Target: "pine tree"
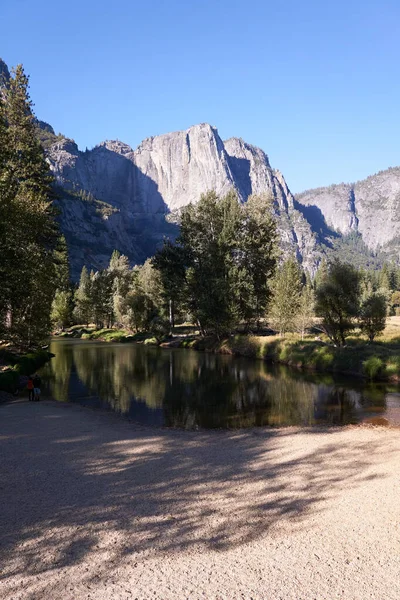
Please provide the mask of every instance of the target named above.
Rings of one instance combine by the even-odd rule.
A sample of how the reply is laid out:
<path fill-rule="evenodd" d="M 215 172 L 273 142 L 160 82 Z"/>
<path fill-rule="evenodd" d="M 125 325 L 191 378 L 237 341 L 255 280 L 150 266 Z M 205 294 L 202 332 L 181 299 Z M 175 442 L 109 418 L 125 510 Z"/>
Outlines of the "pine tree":
<path fill-rule="evenodd" d="M 171 332 L 175 324 L 176 312 L 182 309 L 185 301 L 186 285 L 185 253 L 183 248 L 177 244 L 173 244 L 170 240 L 166 240 L 162 249 L 156 253 L 152 260 L 152 265 L 157 269 L 160 274 L 162 290 L 161 291 L 164 307 L 164 311 L 168 312 Z"/>
<path fill-rule="evenodd" d="M 70 273 L 70 267 L 69 260 L 67 243 L 64 235 L 62 235 L 58 238 L 56 247 L 54 251 L 55 273 L 55 277 L 57 289 L 60 290 L 69 291 L 71 288 Z"/>
<path fill-rule="evenodd" d="M 81 272 L 79 285 L 75 293 L 75 299 L 74 318 L 79 323 L 83 323 L 88 325 L 92 318 L 93 310 L 91 299 L 91 279 L 85 265 Z"/>
<path fill-rule="evenodd" d="M 30 345 L 43 339 L 47 335 L 50 325 L 50 309 L 55 290 L 54 265 L 53 251 L 57 237 L 57 233 L 52 206 L 51 178 L 42 148 L 36 137 L 34 121 L 28 91 L 28 79 L 20 65 L 15 69 L 4 94 L 0 130 L 1 143 L 3 147 L 1 153 L 5 160 L 5 167 L 1 176 L 2 182 L 6 181 L 8 197 L 5 203 L 5 235 L 1 237 L 1 270 L 5 275 L 2 296 L 2 312 L 7 311 L 7 336 L 24 345 Z"/>
<path fill-rule="evenodd" d="M 71 298 L 72 294 L 70 290 L 65 290 L 57 289 L 52 303 L 51 312 L 51 322 L 55 327 L 63 329 L 71 323 L 72 312 L 71 307 Z"/>
<path fill-rule="evenodd" d="M 125 255 L 121 255 L 119 251 L 114 250 L 111 257 L 109 265 L 107 270 L 112 280 L 113 310 L 114 318 L 119 325 L 123 325 L 125 313 L 127 309 L 126 304 L 126 299 L 130 288 L 132 276 L 129 265 L 129 260 Z"/>

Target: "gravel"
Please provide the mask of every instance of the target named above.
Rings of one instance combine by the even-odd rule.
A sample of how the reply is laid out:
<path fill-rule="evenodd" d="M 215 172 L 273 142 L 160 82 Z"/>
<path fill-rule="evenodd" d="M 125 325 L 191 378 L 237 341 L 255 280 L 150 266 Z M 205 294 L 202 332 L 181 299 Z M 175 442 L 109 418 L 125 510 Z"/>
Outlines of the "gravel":
<path fill-rule="evenodd" d="M 0 406 L 0 593 L 2 600 L 50 600 L 195 599 L 219 600 L 253 599 L 272 600 L 400 599 L 400 429 L 374 427 L 258 429 L 234 431 L 185 431 L 147 428 L 124 421 L 114 414 L 93 411 L 76 405 L 45 401 L 38 403 L 16 402 Z"/>

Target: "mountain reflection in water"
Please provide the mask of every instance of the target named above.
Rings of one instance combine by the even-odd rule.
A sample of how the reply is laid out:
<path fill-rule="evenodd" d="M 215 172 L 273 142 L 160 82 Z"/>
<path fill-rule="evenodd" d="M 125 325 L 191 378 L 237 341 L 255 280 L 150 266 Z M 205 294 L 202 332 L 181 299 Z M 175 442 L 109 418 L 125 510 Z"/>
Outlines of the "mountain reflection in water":
<path fill-rule="evenodd" d="M 46 392 L 57 400 L 75 402 L 94 407 L 111 409 L 141 423 L 162 426 L 186 428 L 235 428 L 239 427 L 332 424 L 338 425 L 361 422 L 378 416 L 385 418 L 389 404 L 392 411 L 400 410 L 399 388 L 368 384 L 352 379 L 323 374 L 308 374 L 256 360 L 204 353 L 188 350 L 162 349 L 133 344 L 110 344 L 77 340 L 54 340 L 49 349 L 56 355 L 41 371 Z"/>

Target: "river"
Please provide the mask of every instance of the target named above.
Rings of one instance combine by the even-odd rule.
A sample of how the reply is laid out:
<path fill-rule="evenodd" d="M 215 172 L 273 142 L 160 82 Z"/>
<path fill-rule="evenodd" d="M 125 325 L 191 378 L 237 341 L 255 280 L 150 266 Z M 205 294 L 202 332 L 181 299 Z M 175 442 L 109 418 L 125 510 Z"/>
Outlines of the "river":
<path fill-rule="evenodd" d="M 39 371 L 43 379 L 43 393 L 61 402 L 71 402 L 114 411 L 136 422 L 149 425 L 186 428 L 230 428 L 264 426 L 306 426 L 331 424 L 341 425 L 386 419 L 389 423 L 400 424 L 400 387 L 378 384 L 369 384 L 353 378 L 302 372 L 281 366 L 272 365 L 260 360 L 205 353 L 182 349 L 163 349 L 136 344 L 118 344 L 68 339 L 51 341 L 50 350 L 56 356 Z"/>

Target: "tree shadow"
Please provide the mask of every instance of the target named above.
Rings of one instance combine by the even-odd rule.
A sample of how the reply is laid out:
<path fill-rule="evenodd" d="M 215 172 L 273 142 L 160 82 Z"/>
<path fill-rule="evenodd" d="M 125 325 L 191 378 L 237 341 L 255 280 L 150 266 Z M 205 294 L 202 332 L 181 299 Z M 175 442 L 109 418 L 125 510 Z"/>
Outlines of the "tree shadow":
<path fill-rule="evenodd" d="M 310 527 L 308 516 L 317 514 L 336 499 L 341 492 L 381 476 L 375 469 L 388 449 L 383 440 L 347 441 L 343 446 L 340 429 L 324 429 L 325 436 L 315 436 L 310 451 L 306 433 L 295 430 L 252 430 L 244 432 L 191 432 L 142 428 L 120 420 L 117 416 L 66 405 L 47 403 L 33 406 L 21 403 L 2 406 L 2 423 L 0 432 L 1 472 L 3 506 L 0 515 L 2 572 L 2 580 L 18 575 L 31 576 L 93 560 L 97 563 L 96 578 L 100 577 L 133 555 L 157 556 L 201 546 L 211 551 L 220 552 L 243 546 L 272 532 L 276 535 L 289 528 L 291 532 Z"/>

